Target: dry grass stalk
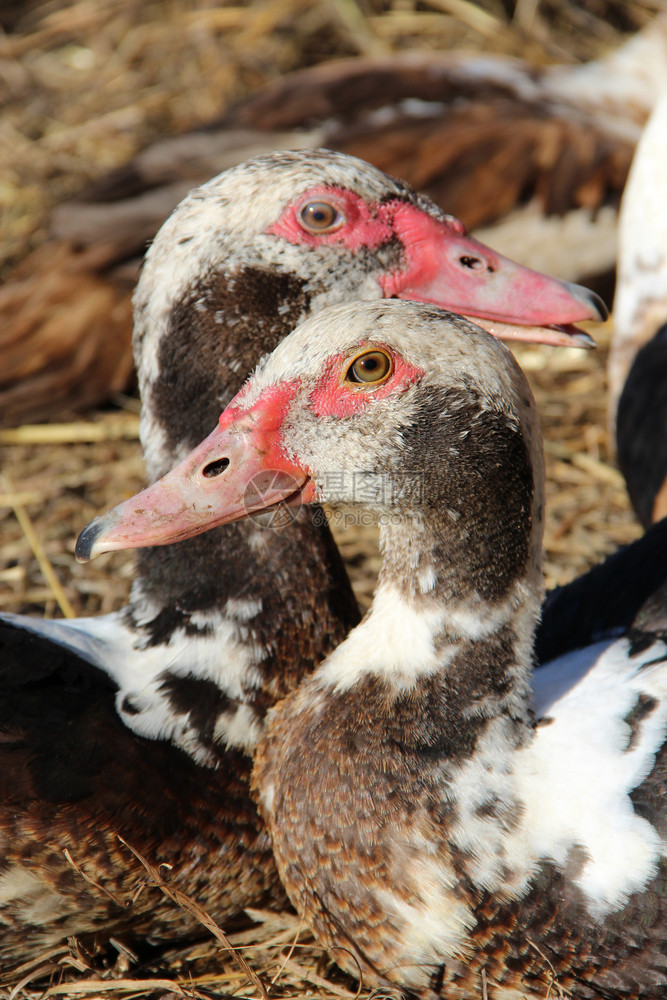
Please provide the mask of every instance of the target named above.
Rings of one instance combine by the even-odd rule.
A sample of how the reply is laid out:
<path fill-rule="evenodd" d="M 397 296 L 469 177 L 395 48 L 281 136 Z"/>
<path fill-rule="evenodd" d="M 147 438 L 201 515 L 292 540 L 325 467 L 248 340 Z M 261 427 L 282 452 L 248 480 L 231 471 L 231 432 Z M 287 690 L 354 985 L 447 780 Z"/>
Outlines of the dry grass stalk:
<path fill-rule="evenodd" d="M 285 961 L 285 969 L 296 973 L 301 979 L 326 991 L 336 997 L 344 998 L 342 1000 L 357 1000 L 361 995 L 362 987 L 355 993 L 345 989 L 316 974 L 313 970 L 308 968 L 292 959 Z"/>
<path fill-rule="evenodd" d="M 90 443 L 113 440 L 139 440 L 139 418 L 134 414 L 121 414 L 107 415 L 95 423 L 82 420 L 64 424 L 60 423 L 30 425 L 26 424 L 19 427 L 0 429 L 0 445 L 23 444 L 65 445 L 75 443 Z"/>
<path fill-rule="evenodd" d="M 143 995 L 140 991 L 153 992 L 157 990 L 166 990 L 178 996 L 204 1000 L 208 1000 L 206 994 L 201 993 L 195 989 L 188 988 L 175 981 L 167 979 L 140 979 L 114 980 L 91 979 L 79 981 L 73 984 L 59 984 L 49 988 L 41 995 L 44 999 L 55 996 L 93 996 L 108 997 L 114 994 L 129 994 L 137 997 Z"/>
<path fill-rule="evenodd" d="M 128 848 L 146 870 L 154 884 L 169 898 L 182 908 L 193 914 L 212 935 L 227 949 L 231 952 L 242 970 L 258 990 L 262 1000 L 269 1000 L 266 988 L 260 978 L 245 960 L 242 955 L 233 948 L 227 937 L 210 915 L 193 900 L 181 891 L 171 887 L 161 878 L 158 870 L 131 845 L 119 836 L 119 840 Z"/>
<path fill-rule="evenodd" d="M 5 490 L 8 497 L 15 496 L 12 505 L 15 515 L 50 590 L 65 618 L 75 618 L 75 612 L 44 549 L 32 522 L 23 505 L 16 501 L 16 496 L 7 474 L 0 474 L 0 482 Z"/>

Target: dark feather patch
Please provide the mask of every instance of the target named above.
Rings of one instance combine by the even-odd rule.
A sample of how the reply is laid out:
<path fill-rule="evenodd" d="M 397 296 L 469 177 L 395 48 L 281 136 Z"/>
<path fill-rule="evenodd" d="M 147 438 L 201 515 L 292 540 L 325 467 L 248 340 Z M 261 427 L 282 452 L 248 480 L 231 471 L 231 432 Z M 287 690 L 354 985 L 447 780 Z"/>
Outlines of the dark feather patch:
<path fill-rule="evenodd" d="M 525 570 L 532 527 L 531 508 L 534 488 L 532 469 L 525 442 L 519 429 L 502 413 L 482 407 L 473 390 L 468 391 L 425 387 L 421 390 L 419 412 L 410 425 L 402 429 L 403 442 L 402 463 L 405 468 L 422 472 L 414 482 L 428 484 L 419 500 L 432 541 L 433 565 L 438 575 L 437 589 L 441 596 L 462 599 L 474 594 L 492 602 L 501 598 Z M 391 573 L 391 554 L 387 555 L 384 573 Z M 456 531 L 451 529 L 450 510 L 456 515 Z M 404 575 L 403 565 L 397 565 L 397 579 Z M 406 505 L 412 501 L 406 494 Z"/>
<path fill-rule="evenodd" d="M 626 752 L 633 749 L 641 731 L 641 723 L 646 718 L 658 707 L 657 699 L 640 692 L 634 706 L 625 717 L 624 722 L 630 727 L 630 734 L 626 748 Z"/>
<path fill-rule="evenodd" d="M 643 537 L 615 553 L 586 574 L 548 594 L 543 606 L 542 619 L 536 634 L 536 655 L 538 663 L 545 663 L 562 655 L 607 637 L 620 634 L 628 628 L 646 603 L 665 582 L 667 575 L 667 519 L 651 527 Z M 641 625 L 650 630 L 651 620 Z"/>
<path fill-rule="evenodd" d="M 191 288 L 173 309 L 167 332 L 161 339 L 158 354 L 159 376 L 150 386 L 150 405 L 166 436 L 166 446 L 172 452 L 182 443 L 192 448 L 215 427 L 220 414 L 263 354 L 272 351 L 280 341 L 309 312 L 309 294 L 304 290 L 305 280 L 294 275 L 256 267 L 247 267 L 234 273 L 215 273 Z"/>
<path fill-rule="evenodd" d="M 667 478 L 667 323 L 656 334 L 654 338 L 638 352 L 627 378 L 618 403 L 616 429 L 618 462 L 626 481 L 631 501 L 642 523 L 646 527 L 652 523 L 655 498 Z"/>
<path fill-rule="evenodd" d="M 197 730 L 202 744 L 209 747 L 213 746 L 213 739 L 216 722 L 220 715 L 228 711 L 237 709 L 240 702 L 225 695 L 214 681 L 191 674 L 177 675 L 167 670 L 162 676 L 159 687 L 166 695 L 175 715 L 188 715 L 190 725 Z"/>

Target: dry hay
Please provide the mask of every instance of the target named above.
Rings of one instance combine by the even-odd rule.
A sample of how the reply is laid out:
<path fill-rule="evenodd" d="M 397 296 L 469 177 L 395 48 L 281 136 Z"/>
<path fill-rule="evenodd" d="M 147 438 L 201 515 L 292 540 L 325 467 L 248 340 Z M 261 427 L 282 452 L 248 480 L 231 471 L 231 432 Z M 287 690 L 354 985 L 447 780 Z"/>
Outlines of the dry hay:
<path fill-rule="evenodd" d="M 6 90 L 4 115 L 0 128 L 0 226 L 6 236 L 0 266 L 21 257 L 40 238 L 50 206 L 125 159 L 154 137 L 183 130 L 218 114 L 228 103 L 285 72 L 335 56 L 418 48 L 464 48 L 507 53 L 540 62 L 591 58 L 646 22 L 659 3 L 597 2 L 577 6 L 561 1 L 475 4 L 462 0 L 396 0 L 392 3 L 346 0 L 269 0 L 261 3 L 229 4 L 112 0 L 13 5 L 0 2 L 0 18 L 17 11 L 18 29 L 0 37 L 0 86 Z M 132 576 L 132 554 L 117 553 L 80 567 L 72 559 L 76 533 L 93 517 L 143 486 L 136 399 L 120 398 L 115 407 L 60 424 L 1 431 L 0 528 L 0 610 L 45 615 L 106 613 L 125 604 Z M 529 375 L 542 416 L 547 460 L 548 506 L 545 565 L 548 585 L 565 582 L 640 533 L 611 455 L 606 426 L 605 362 L 611 327 L 594 331 L 601 348 L 595 352 L 530 347 L 515 352 Z M 154 959 L 140 962 L 118 941 L 109 954 L 90 955 L 73 941 L 0 981 L 0 997 L 217 996 L 223 993 L 257 997 L 262 993 L 219 942 L 210 937 L 201 944 L 166 949 Z M 252 928 L 230 935 L 273 997 L 355 997 L 355 985 L 340 974 L 291 914 L 256 914 Z M 373 527 L 343 527 L 331 522 L 362 604 L 368 605 L 378 567 L 377 532 Z M 515 9 L 515 23 L 508 23 L 507 9 Z"/>

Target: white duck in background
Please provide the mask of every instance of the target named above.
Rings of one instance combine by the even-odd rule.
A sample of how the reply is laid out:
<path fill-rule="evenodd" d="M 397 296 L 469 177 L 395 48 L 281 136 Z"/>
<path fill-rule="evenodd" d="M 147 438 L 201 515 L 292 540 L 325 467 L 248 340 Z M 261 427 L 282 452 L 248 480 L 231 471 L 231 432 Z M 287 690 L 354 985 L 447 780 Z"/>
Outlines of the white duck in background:
<path fill-rule="evenodd" d="M 565 990 L 582 999 L 655 1000 L 667 990 L 667 746 L 667 641 L 651 627 L 665 622 L 667 561 L 663 561 L 663 585 L 644 615 L 643 630 L 581 650 L 532 673 L 532 653 L 542 596 L 543 461 L 537 414 L 529 387 L 509 351 L 475 326 L 429 305 L 389 301 L 347 304 L 327 310 L 298 327 L 258 368 L 222 415 L 211 435 L 164 479 L 88 526 L 77 543 L 81 558 L 117 548 L 168 542 L 259 511 L 320 501 L 355 503 L 378 514 L 384 560 L 373 605 L 360 625 L 289 695 L 271 710 L 256 752 L 254 786 L 272 837 L 279 872 L 293 905 L 342 967 L 371 987 L 397 986 L 420 998 L 502 996 Z"/>
<path fill-rule="evenodd" d="M 252 906 L 284 901 L 264 828 L 249 795 L 250 756 L 268 708 L 341 641 L 358 619 L 357 606 L 328 529 L 299 517 L 285 532 L 268 531 L 263 524 L 241 524 L 174 547 L 141 551 L 129 606 L 116 614 L 57 622 L 10 615 L 1 620 L 0 745 L 0 956 L 3 964 L 17 963 L 75 933 L 103 941 L 115 933 L 169 939 L 199 929 L 196 919 L 146 890 L 127 906 L 144 874 L 117 839 L 118 834 L 150 860 L 172 865 L 172 882 L 222 922 Z M 260 358 L 305 317 L 334 302 L 391 295 L 418 296 L 486 317 L 504 333 L 568 343 L 588 342 L 574 330 L 517 328 L 512 322 L 542 323 L 601 317 L 604 308 L 592 294 L 516 266 L 465 235 L 462 225 L 401 183 L 350 157 L 324 151 L 276 153 L 249 161 L 192 192 L 161 230 L 149 251 L 135 298 L 135 350 L 142 400 L 141 436 L 150 480 L 159 477 L 203 436 Z"/>
<path fill-rule="evenodd" d="M 614 333 L 609 363 L 610 413 L 615 429 L 619 465 L 626 479 L 631 500 L 644 526 L 667 516 L 667 100 L 666 87 L 653 112 L 638 144 L 622 202 L 619 226 L 617 288 L 613 311 Z"/>

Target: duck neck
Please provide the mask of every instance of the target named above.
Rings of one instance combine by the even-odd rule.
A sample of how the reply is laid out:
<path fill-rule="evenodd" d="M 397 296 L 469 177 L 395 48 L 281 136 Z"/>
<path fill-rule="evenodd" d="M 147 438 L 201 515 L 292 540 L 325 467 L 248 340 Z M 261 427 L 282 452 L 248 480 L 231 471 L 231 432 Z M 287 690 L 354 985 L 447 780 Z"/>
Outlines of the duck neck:
<path fill-rule="evenodd" d="M 280 525 L 264 518 L 214 529 L 196 538 L 169 546 L 139 550 L 137 574 L 126 619 L 142 646 L 169 646 L 170 671 L 209 678 L 228 693 L 266 707 L 291 689 L 303 673 L 321 660 L 358 620 L 358 610 L 342 564 L 324 520 L 304 511 L 291 523 Z M 142 441 L 150 481 L 160 477 L 214 428 L 220 414 L 261 356 L 270 351 L 309 312 L 318 286 L 294 275 L 247 264 L 205 274 L 167 306 L 152 292 L 150 267 L 135 300 L 136 323 L 135 346 L 142 399 Z M 188 647 L 175 658 L 173 650 L 176 645 Z"/>
<path fill-rule="evenodd" d="M 485 720 L 509 714 L 526 734 L 531 727 L 530 692 L 533 638 L 543 594 L 540 558 L 542 515 L 542 461 L 536 435 L 521 430 L 523 422 L 449 394 L 447 400 L 431 400 L 422 418 L 401 432 L 406 454 L 416 470 L 419 455 L 423 475 L 411 472 L 399 493 L 403 501 L 381 516 L 380 542 L 384 558 L 374 604 L 362 623 L 324 664 L 320 675 L 341 692 L 357 683 L 377 683 L 402 697 L 408 691 L 419 714 L 419 693 L 441 688 L 444 724 L 458 724 L 463 717 Z M 447 432 L 443 432 L 442 408 L 448 408 Z M 433 422 L 439 420 L 438 437 Z"/>

